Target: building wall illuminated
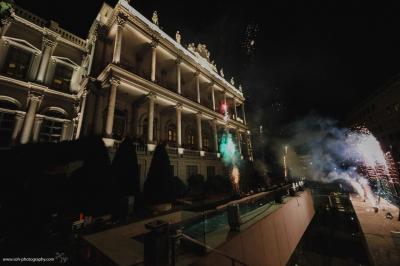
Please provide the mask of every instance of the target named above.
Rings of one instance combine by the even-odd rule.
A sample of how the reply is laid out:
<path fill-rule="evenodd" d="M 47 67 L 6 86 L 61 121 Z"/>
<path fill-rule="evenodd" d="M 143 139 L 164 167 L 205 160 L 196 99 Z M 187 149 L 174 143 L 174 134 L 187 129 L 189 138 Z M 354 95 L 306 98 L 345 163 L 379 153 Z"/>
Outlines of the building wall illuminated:
<path fill-rule="evenodd" d="M 159 28 L 156 14 L 150 22 L 138 12 L 125 0 L 120 0 L 114 8 L 104 3 L 85 40 L 63 29 L 55 21 L 47 21 L 17 6 L 2 22 L 0 45 L 0 122 L 1 146 L 5 148 L 22 143 L 37 142 L 55 142 L 76 139 L 82 136 L 101 135 L 112 155 L 125 136 L 130 136 L 136 145 L 142 177 L 146 176 L 154 147 L 159 143 L 166 143 L 175 174 L 185 180 L 190 174 L 199 173 L 204 175 L 223 174 L 224 168 L 219 157 L 219 137 L 225 130 L 233 134 L 243 158 L 252 160 L 251 145 L 245 115 L 244 104 L 245 100 L 240 86 L 236 88 L 234 80 L 226 81 L 222 70 L 218 71 L 205 44 L 189 44 L 186 48 L 180 43 L 181 37 L 178 31 L 174 39 L 170 37 Z"/>

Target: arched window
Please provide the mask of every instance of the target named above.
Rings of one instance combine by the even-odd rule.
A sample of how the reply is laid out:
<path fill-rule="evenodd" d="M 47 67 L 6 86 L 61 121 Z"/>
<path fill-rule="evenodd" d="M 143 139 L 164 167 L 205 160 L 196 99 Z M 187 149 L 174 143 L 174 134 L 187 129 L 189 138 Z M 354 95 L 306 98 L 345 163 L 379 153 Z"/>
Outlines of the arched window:
<path fill-rule="evenodd" d="M 177 139 L 177 135 L 176 126 L 173 124 L 169 124 L 167 127 L 167 140 L 169 144 L 170 145 L 174 146 L 176 143 Z"/>
<path fill-rule="evenodd" d="M 61 137 L 63 128 L 63 119 L 65 119 L 65 114 L 57 110 L 51 109 L 48 110 L 48 111 L 44 113 L 45 117 L 42 125 L 40 130 L 39 139 L 40 142 L 57 142 L 61 141 Z"/>
<path fill-rule="evenodd" d="M 113 138 L 117 140 L 122 140 L 125 135 L 127 124 L 127 110 L 123 111 L 116 109 L 114 114 L 113 133 Z"/>
<path fill-rule="evenodd" d="M 195 149 L 195 131 L 190 127 L 189 126 L 186 130 L 186 143 L 188 147 L 193 149 L 194 147 Z"/>
<path fill-rule="evenodd" d="M 14 111 L 18 109 L 18 106 L 14 103 L 10 101 L 4 100 L 0 100 L 0 147 L 8 147 L 10 144 L 15 122 L 15 113 Z"/>

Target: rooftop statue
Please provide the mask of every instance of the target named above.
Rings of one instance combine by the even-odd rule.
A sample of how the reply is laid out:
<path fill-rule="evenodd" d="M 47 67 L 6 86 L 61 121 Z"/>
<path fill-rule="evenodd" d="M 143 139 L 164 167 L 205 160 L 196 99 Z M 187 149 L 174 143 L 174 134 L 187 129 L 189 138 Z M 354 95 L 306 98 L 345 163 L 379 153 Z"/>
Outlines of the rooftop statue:
<path fill-rule="evenodd" d="M 212 70 L 218 73 L 217 66 L 215 62 L 214 61 L 213 59 L 210 64 L 211 64 L 211 66 Z"/>
<path fill-rule="evenodd" d="M 159 24 L 158 15 L 157 11 L 155 11 L 153 12 L 152 21 L 153 23 L 158 26 Z"/>
<path fill-rule="evenodd" d="M 220 75 L 223 79 L 224 77 L 224 72 L 222 67 L 220 70 Z"/>
<path fill-rule="evenodd" d="M 230 82 L 234 87 L 235 83 L 234 78 L 232 77 L 230 81 Z"/>
<path fill-rule="evenodd" d="M 243 90 L 242 85 L 239 85 L 239 91 L 242 92 Z"/>
<path fill-rule="evenodd" d="M 210 52 L 208 50 L 206 45 L 204 44 L 200 44 L 200 42 L 197 46 L 196 50 L 199 54 L 201 56 L 209 61 L 210 59 Z"/>
<path fill-rule="evenodd" d="M 189 43 L 187 49 L 192 52 L 194 53 L 195 51 L 195 44 L 193 43 Z"/>
<path fill-rule="evenodd" d="M 176 37 L 176 42 L 180 44 L 181 42 L 181 36 L 179 31 L 177 31 L 176 34 L 175 39 Z"/>

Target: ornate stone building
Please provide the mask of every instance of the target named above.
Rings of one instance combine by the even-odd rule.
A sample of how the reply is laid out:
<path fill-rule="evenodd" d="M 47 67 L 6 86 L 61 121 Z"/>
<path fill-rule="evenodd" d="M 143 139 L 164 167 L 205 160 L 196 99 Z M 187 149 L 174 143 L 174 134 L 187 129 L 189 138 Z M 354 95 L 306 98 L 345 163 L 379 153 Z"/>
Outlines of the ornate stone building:
<path fill-rule="evenodd" d="M 157 143 L 166 142 L 174 174 L 184 179 L 197 172 L 206 176 L 224 173 L 224 167 L 220 159 L 218 144 L 221 134 L 228 131 L 234 136 L 243 159 L 252 159 L 251 145 L 244 110 L 244 97 L 240 87 L 236 88 L 233 79 L 226 81 L 222 70 L 218 73 L 215 63 L 210 60 L 210 54 L 205 45 L 189 44 L 187 48 L 181 44 L 181 36 L 178 30 L 174 40 L 159 28 L 157 12 L 150 21 L 138 12 L 125 0 L 120 0 L 114 8 L 104 3 L 90 30 L 87 40 L 83 40 L 60 28 L 53 22 L 48 22 L 18 8 L 2 28 L 0 59 L 2 86 L 0 90 L 1 134 L 7 136 L 1 144 L 65 140 L 92 135 L 102 135 L 112 154 L 126 136 L 130 136 L 136 144 L 142 179 L 142 184 L 150 164 L 152 153 Z"/>
<path fill-rule="evenodd" d="M 87 70 L 89 59 L 87 51 L 88 47 L 88 42 L 59 27 L 54 21 L 46 21 L 16 6 L 14 11 L 7 17 L 2 20 L 0 44 L 0 144 L 2 148 L 20 143 L 24 144 L 30 142 L 56 142 L 75 138 L 82 121 L 81 105 L 85 97 L 85 87 L 82 82 Z"/>

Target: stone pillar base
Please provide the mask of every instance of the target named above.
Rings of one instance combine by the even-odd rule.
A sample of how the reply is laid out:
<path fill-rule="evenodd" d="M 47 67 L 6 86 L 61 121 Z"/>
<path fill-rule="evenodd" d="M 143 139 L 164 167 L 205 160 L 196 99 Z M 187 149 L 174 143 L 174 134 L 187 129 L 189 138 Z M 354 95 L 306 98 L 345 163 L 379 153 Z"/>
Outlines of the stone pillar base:
<path fill-rule="evenodd" d="M 200 156 L 203 157 L 205 156 L 205 151 L 198 151 L 200 152 Z"/>
<path fill-rule="evenodd" d="M 111 148 L 114 147 L 115 140 L 111 138 L 104 138 L 102 139 L 104 143 L 107 148 Z"/>
<path fill-rule="evenodd" d="M 184 152 L 184 148 L 178 148 L 178 154 L 183 154 Z"/>
<path fill-rule="evenodd" d="M 149 152 L 153 152 L 155 150 L 156 146 L 157 145 L 153 143 L 149 143 L 148 145 L 147 143 L 147 149 Z"/>

